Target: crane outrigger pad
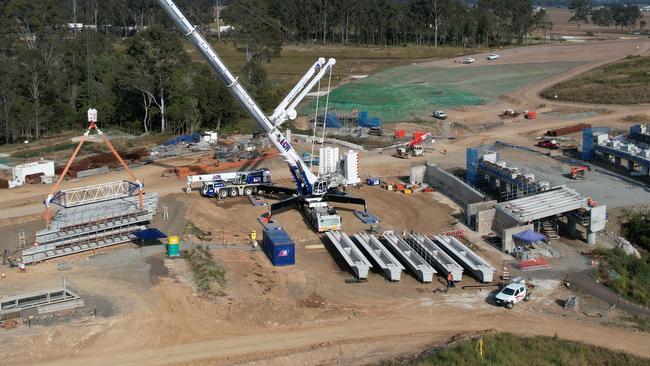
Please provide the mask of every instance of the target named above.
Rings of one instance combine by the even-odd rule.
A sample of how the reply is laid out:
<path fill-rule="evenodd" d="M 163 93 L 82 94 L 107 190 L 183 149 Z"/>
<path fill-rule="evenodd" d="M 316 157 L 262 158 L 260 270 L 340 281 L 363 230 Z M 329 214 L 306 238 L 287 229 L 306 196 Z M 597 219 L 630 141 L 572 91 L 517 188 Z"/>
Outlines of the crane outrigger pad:
<path fill-rule="evenodd" d="M 376 224 L 380 223 L 380 219 L 368 211 L 354 211 L 354 215 L 358 218 L 365 224 Z"/>

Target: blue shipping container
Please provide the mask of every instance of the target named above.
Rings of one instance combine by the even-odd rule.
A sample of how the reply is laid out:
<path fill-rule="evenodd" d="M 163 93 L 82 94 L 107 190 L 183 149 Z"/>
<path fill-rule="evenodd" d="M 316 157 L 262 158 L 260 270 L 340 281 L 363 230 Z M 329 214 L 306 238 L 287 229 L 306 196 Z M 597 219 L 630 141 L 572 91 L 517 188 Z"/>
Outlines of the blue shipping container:
<path fill-rule="evenodd" d="M 378 178 L 367 178 L 366 180 L 366 184 L 372 186 L 376 186 L 380 185 L 380 179 Z"/>
<path fill-rule="evenodd" d="M 295 265 L 295 246 L 293 242 L 286 232 L 281 229 L 265 228 L 263 232 L 263 238 L 262 243 L 263 249 L 271 261 L 274 266 L 278 266 Z"/>

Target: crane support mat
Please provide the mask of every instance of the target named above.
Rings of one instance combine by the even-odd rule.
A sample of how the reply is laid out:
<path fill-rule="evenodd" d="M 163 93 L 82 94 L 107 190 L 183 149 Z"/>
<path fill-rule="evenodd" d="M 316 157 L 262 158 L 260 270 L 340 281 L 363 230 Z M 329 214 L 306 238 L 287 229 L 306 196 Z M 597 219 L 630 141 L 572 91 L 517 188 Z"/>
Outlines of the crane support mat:
<path fill-rule="evenodd" d="M 358 211 L 354 211 L 354 215 L 358 218 L 365 224 L 376 224 L 380 223 L 380 219 L 368 211 L 364 211 L 356 210 Z"/>
<path fill-rule="evenodd" d="M 366 279 L 370 268 L 372 268 L 372 264 L 368 260 L 354 243 L 345 233 L 336 231 L 327 231 L 326 234 L 332 244 L 337 250 L 348 265 L 354 274 L 359 279 Z"/>
<path fill-rule="evenodd" d="M 269 204 L 259 197 L 254 195 L 249 195 L 248 197 L 251 202 L 252 205 L 255 206 L 266 206 Z"/>

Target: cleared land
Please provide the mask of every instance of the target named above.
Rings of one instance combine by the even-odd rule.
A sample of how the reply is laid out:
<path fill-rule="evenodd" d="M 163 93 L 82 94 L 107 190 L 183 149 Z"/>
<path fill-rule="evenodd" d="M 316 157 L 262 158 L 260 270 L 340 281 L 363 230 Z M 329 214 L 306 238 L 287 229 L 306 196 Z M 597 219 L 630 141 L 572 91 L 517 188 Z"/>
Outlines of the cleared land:
<path fill-rule="evenodd" d="M 555 85 L 543 91 L 542 95 L 549 99 L 583 103 L 606 104 L 641 104 L 650 102 L 650 57 L 628 56 L 625 60 L 611 64 L 583 74 L 575 78 Z"/>
<path fill-rule="evenodd" d="M 290 210 L 276 217 L 296 242 L 297 266 L 273 268 L 264 254 L 243 245 L 250 230 L 260 228 L 255 218 L 267 209 L 253 206 L 245 199 L 218 201 L 180 192 L 185 182 L 161 174 L 166 167 L 196 163 L 197 155 L 160 161 L 134 170 L 144 181 L 147 190 L 161 193 L 161 205 L 169 208 L 170 220 L 157 216 L 152 225 L 171 235 L 181 233 L 189 220 L 203 231 L 211 231 L 215 242 L 235 244 L 227 249 L 215 248 L 210 252 L 225 271 L 225 296 L 207 297 L 197 290 L 188 261 L 166 259 L 160 245 L 129 249 L 126 245 L 107 250 L 108 255 L 67 257 L 73 267 L 63 274 L 78 286 L 90 306 L 96 305 L 99 317 L 71 323 L 34 324 L 0 332 L 0 350 L 6 363 L 65 365 L 185 365 L 258 364 L 271 365 L 304 364 L 366 364 L 405 354 L 415 354 L 463 335 L 493 329 L 518 335 L 544 335 L 624 351 L 640 357 L 650 357 L 647 334 L 625 329 L 627 314 L 618 308 L 607 312 L 611 304 L 580 292 L 582 313 L 564 309 L 558 302 L 576 294 L 561 283 L 567 270 L 590 265 L 579 252 L 590 248 L 574 241 L 560 243 L 568 254 L 553 264 L 555 272 L 547 272 L 550 278 L 534 277 L 535 295 L 531 301 L 510 311 L 488 303 L 491 290 L 453 288 L 448 294 L 433 293 L 443 283 L 422 284 L 406 272 L 399 283 L 390 283 L 374 272 L 365 283 L 345 283 L 353 276 L 328 247 L 328 242 L 311 231 L 299 213 Z M 403 160 L 390 157 L 391 151 L 365 151 L 360 154 L 362 176 L 394 177 L 407 175 L 412 164 L 428 160 L 447 168 L 465 167 L 465 148 L 497 139 L 532 147 L 536 136 L 550 127 L 567 126 L 567 116 L 575 116 L 575 121 L 611 126 L 621 122 L 623 117 L 648 107 L 609 107 L 604 111 L 588 106 L 544 101 L 538 94 L 543 88 L 636 51 L 645 53 L 647 42 L 628 40 L 575 45 L 552 45 L 506 50 L 494 65 L 530 64 L 549 62 L 580 62 L 584 65 L 501 96 L 492 104 L 454 109 L 449 120 L 464 122 L 468 132 L 448 141 L 448 154 L 442 155 L 433 144 L 423 158 Z M 348 190 L 368 200 L 370 211 L 382 217 L 381 229 L 412 230 L 429 234 L 462 227 L 460 209 L 441 193 L 408 196 L 374 187 Z M 0 236 L 8 239 L 0 245 L 15 247 L 18 229 L 31 232 L 42 227 L 42 201 L 51 187 L 44 185 L 27 185 L 16 189 L 0 191 Z M 8 270 L 6 279 L 0 282 L 0 294 L 11 294 L 48 287 L 61 275 L 54 260 L 28 268 L 27 274 Z M 536 121 L 509 120 L 493 128 L 480 129 L 486 122 L 494 119 L 506 105 L 522 109 L 538 109 L 539 117 Z M 494 267 L 501 267 L 503 256 L 471 231 L 470 240 Z M 124 172 L 113 171 L 105 175 L 64 182 L 63 189 L 125 178 Z M 289 186 L 289 172 L 281 158 L 265 161 L 276 183 Z M 368 228 L 350 213 L 354 207 L 341 206 L 344 230 L 351 234 Z M 426 67 L 441 67 L 469 72 L 483 64 L 461 65 L 449 60 L 425 62 Z M 546 175 L 561 174 L 566 168 L 554 167 Z M 607 196 L 605 203 L 616 202 L 619 196 Z M 404 124 L 411 131 L 422 125 Z M 296 149 L 307 149 L 305 144 L 295 144 Z M 618 195 L 626 195 L 625 189 L 616 189 Z M 469 276 L 463 283 L 475 284 Z M 587 315 L 599 312 L 603 318 Z M 605 188 L 617 183 L 606 181 Z"/>
<path fill-rule="evenodd" d="M 418 47 L 410 45 L 402 47 L 372 47 L 337 45 L 306 45 L 288 45 L 283 48 L 280 57 L 263 64 L 270 78 L 292 87 L 295 83 L 319 57 L 335 58 L 337 62 L 332 73 L 332 86 L 337 85 L 346 80 L 351 75 L 373 73 L 389 67 L 411 63 L 417 61 L 435 59 L 444 59 L 477 52 L 478 49 L 446 47 Z M 245 55 L 230 44 L 213 42 L 216 51 L 233 70 L 239 70 L 245 63 Z M 188 53 L 197 61 L 204 62 L 202 58 L 188 42 L 185 46 Z"/>

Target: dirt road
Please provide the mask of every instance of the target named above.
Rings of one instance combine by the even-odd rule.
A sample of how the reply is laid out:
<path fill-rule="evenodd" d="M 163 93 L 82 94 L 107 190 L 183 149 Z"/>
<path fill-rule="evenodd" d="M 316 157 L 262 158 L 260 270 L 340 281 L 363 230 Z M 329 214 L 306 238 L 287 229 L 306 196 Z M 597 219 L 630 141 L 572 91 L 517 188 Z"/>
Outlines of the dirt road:
<path fill-rule="evenodd" d="M 639 356 L 650 357 L 650 351 L 647 347 L 647 334 L 629 332 L 563 319 L 530 315 L 516 311 L 503 310 L 483 312 L 441 308 L 430 311 L 415 308 L 413 314 L 349 321 L 329 325 L 256 332 L 252 334 L 168 347 L 143 350 L 131 350 L 112 354 L 83 352 L 79 356 L 40 364 L 53 366 L 96 365 L 174 365 L 195 364 L 209 360 L 209 364 L 229 363 L 258 360 L 299 353 L 311 355 L 332 349 L 337 349 L 339 345 L 346 344 L 353 348 L 355 343 L 365 347 L 370 343 L 381 344 L 385 349 L 385 354 L 376 354 L 374 359 L 365 359 L 364 363 L 376 361 L 396 351 L 402 353 L 413 352 L 417 349 L 402 349 L 399 340 L 405 337 L 419 339 L 423 345 L 429 342 L 442 342 L 456 334 L 491 329 L 525 335 L 558 336 L 562 338 L 625 351 Z M 348 357 L 354 360 L 354 355 L 339 355 L 339 361 L 348 365 Z M 314 363 L 312 357 L 305 357 L 301 363 Z"/>

